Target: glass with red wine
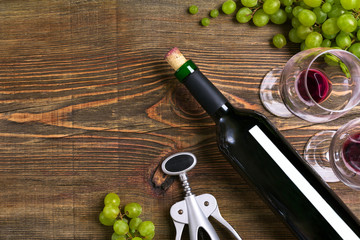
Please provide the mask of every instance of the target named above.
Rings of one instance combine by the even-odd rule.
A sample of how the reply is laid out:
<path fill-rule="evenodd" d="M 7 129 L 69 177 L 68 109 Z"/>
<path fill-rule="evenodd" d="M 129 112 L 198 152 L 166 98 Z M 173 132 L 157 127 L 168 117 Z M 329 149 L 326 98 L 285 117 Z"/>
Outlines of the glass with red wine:
<path fill-rule="evenodd" d="M 274 69 L 267 74 L 263 80 L 260 87 L 260 97 L 264 107 L 276 116 L 285 117 L 290 117 L 295 115 L 307 121 L 316 123 L 327 122 L 338 118 L 346 113 L 354 107 L 360 102 L 360 61 L 356 56 L 349 52 L 344 50 L 327 48 L 314 48 L 300 52 L 295 55 L 287 62 L 283 68 L 278 68 Z"/>
<path fill-rule="evenodd" d="M 304 157 L 326 182 L 334 182 L 341 181 L 348 186 L 356 190 L 360 190 L 360 118 L 357 118 L 340 127 L 337 131 L 322 131 L 311 137 L 306 145 L 304 152 Z"/>

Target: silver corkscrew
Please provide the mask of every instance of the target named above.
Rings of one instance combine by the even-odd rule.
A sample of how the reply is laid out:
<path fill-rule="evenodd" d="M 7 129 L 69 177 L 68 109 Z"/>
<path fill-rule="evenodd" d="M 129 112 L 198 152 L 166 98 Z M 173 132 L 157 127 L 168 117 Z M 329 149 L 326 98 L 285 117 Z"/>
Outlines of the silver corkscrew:
<path fill-rule="evenodd" d="M 175 203 L 170 210 L 170 214 L 173 220 L 176 230 L 176 235 L 175 240 L 180 240 L 185 224 L 189 224 L 189 232 L 190 240 L 197 240 L 204 237 L 213 240 L 220 240 L 220 239 L 208 218 L 211 216 L 214 218 L 224 226 L 234 235 L 236 239 L 241 240 L 241 238 L 235 230 L 221 215 L 215 197 L 210 194 L 203 194 L 196 197 L 191 191 L 186 173 L 193 168 L 197 162 L 196 158 L 192 153 L 186 152 L 181 152 L 170 156 L 163 161 L 162 166 L 163 172 L 169 175 L 178 175 L 183 184 L 185 195 L 185 200 Z"/>

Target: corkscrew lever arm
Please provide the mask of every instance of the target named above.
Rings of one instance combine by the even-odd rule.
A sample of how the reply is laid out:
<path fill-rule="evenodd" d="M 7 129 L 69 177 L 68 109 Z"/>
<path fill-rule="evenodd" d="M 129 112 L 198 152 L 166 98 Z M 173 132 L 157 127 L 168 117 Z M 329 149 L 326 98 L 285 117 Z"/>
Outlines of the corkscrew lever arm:
<path fill-rule="evenodd" d="M 176 240 L 180 240 L 185 223 L 189 225 L 189 234 L 191 240 L 198 240 L 199 231 L 203 231 L 203 234 L 207 234 L 211 240 L 219 240 L 219 238 L 213 227 L 208 219 L 210 215 L 211 216 L 224 226 L 234 235 L 236 239 L 241 240 L 241 238 L 235 230 L 221 215 L 218 207 L 217 202 L 214 196 L 210 194 L 203 194 L 198 196 L 192 195 L 184 198 L 185 200 L 176 203 L 171 207 L 170 214 L 173 219 L 176 230 Z"/>
<path fill-rule="evenodd" d="M 183 223 L 178 222 L 174 221 L 174 223 L 176 231 L 176 235 L 175 240 L 181 240 L 182 232 L 184 228 L 185 224 Z"/>
<path fill-rule="evenodd" d="M 214 218 L 225 227 L 234 235 L 236 239 L 241 240 L 241 238 L 234 228 L 221 216 L 219 209 L 217 203 L 215 209 L 211 214 L 212 217 Z M 213 195 L 207 194 L 211 196 L 208 197 L 212 197 L 216 202 L 216 199 L 212 196 Z"/>
<path fill-rule="evenodd" d="M 209 221 L 207 215 L 199 205 L 203 199 L 200 199 L 202 195 L 197 197 L 193 195 L 185 197 L 185 200 L 178 202 L 171 207 L 170 214 L 173 219 L 176 229 L 176 240 L 181 238 L 183 227 L 187 223 L 189 227 L 189 235 L 191 240 L 198 240 L 200 235 L 207 235 L 206 239 L 215 240 L 220 240 L 215 230 Z M 201 233 L 198 232 L 201 231 Z"/>

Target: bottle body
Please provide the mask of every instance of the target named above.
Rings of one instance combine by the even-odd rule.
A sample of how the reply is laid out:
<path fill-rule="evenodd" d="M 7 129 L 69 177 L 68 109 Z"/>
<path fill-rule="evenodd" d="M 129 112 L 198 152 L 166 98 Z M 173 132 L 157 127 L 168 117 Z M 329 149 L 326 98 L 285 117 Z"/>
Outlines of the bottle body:
<path fill-rule="evenodd" d="M 274 212 L 278 214 L 286 224 L 299 239 L 359 239 L 360 233 L 360 226 L 356 218 L 327 186 L 312 170 L 272 124 L 262 115 L 254 111 L 235 109 L 227 102 L 213 117 L 216 123 L 217 139 L 219 149 L 226 157 L 238 173 L 244 177 L 257 191 L 270 206 Z"/>
<path fill-rule="evenodd" d="M 252 110 L 238 109 L 233 108 L 227 100 L 215 86 L 204 76 L 193 62 L 189 60 L 176 69 L 175 75 L 185 86 L 216 123 L 217 140 L 219 149 L 233 166 L 235 170 L 247 180 L 263 198 L 273 211 L 278 214 L 298 239 L 360 240 L 360 222 L 342 202 L 301 157 L 266 117 Z"/>

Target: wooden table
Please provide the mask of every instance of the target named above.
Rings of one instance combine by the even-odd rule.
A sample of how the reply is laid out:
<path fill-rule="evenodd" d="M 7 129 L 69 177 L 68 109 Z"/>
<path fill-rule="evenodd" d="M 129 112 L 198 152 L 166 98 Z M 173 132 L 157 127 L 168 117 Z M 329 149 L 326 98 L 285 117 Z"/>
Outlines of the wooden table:
<path fill-rule="evenodd" d="M 46 1 L 26 0 L 2 0 L 0 4 L 0 82 L 0 184 L 0 239 L 110 239 L 113 230 L 98 223 L 98 215 L 102 209 L 104 196 L 109 192 L 119 193 L 123 204 L 135 201 L 143 205 L 142 219 L 154 221 L 156 228 L 156 240 L 174 239 L 175 230 L 169 214 L 170 206 L 183 198 L 183 190 L 178 180 L 164 175 L 159 168 L 162 161 L 171 154 L 181 151 L 190 151 L 198 157 L 198 165 L 188 174 L 194 194 L 211 193 L 217 198 L 222 215 L 231 223 L 244 239 L 293 239 L 293 235 L 234 170 L 217 149 L 213 122 L 175 78 L 171 69 L 163 59 L 164 54 L 173 46 L 179 47 L 186 56 L 192 59 L 235 106 L 254 109 L 266 114 L 300 153 L 308 138 L 319 130 L 328 129 L 334 130 L 360 114 L 359 106 L 340 119 L 324 124 L 312 124 L 296 118 L 284 119 L 273 116 L 264 109 L 259 100 L 259 85 L 264 75 L 272 68 L 283 64 L 298 51 L 298 46 L 291 44 L 281 50 L 271 47 L 270 40 L 275 33 L 289 31 L 287 27 L 270 24 L 262 28 L 237 23 L 232 16 L 221 15 L 207 27 L 200 27 L 199 22 L 211 9 L 219 7 L 223 1 L 207 0 L 162 0 L 50 0 Z M 360 194 L 340 183 L 329 184 L 355 214 L 360 218 Z M 200 9 L 198 15 L 187 14 L 187 7 L 196 3 Z M 220 225 L 215 224 L 224 239 L 231 239 Z"/>

